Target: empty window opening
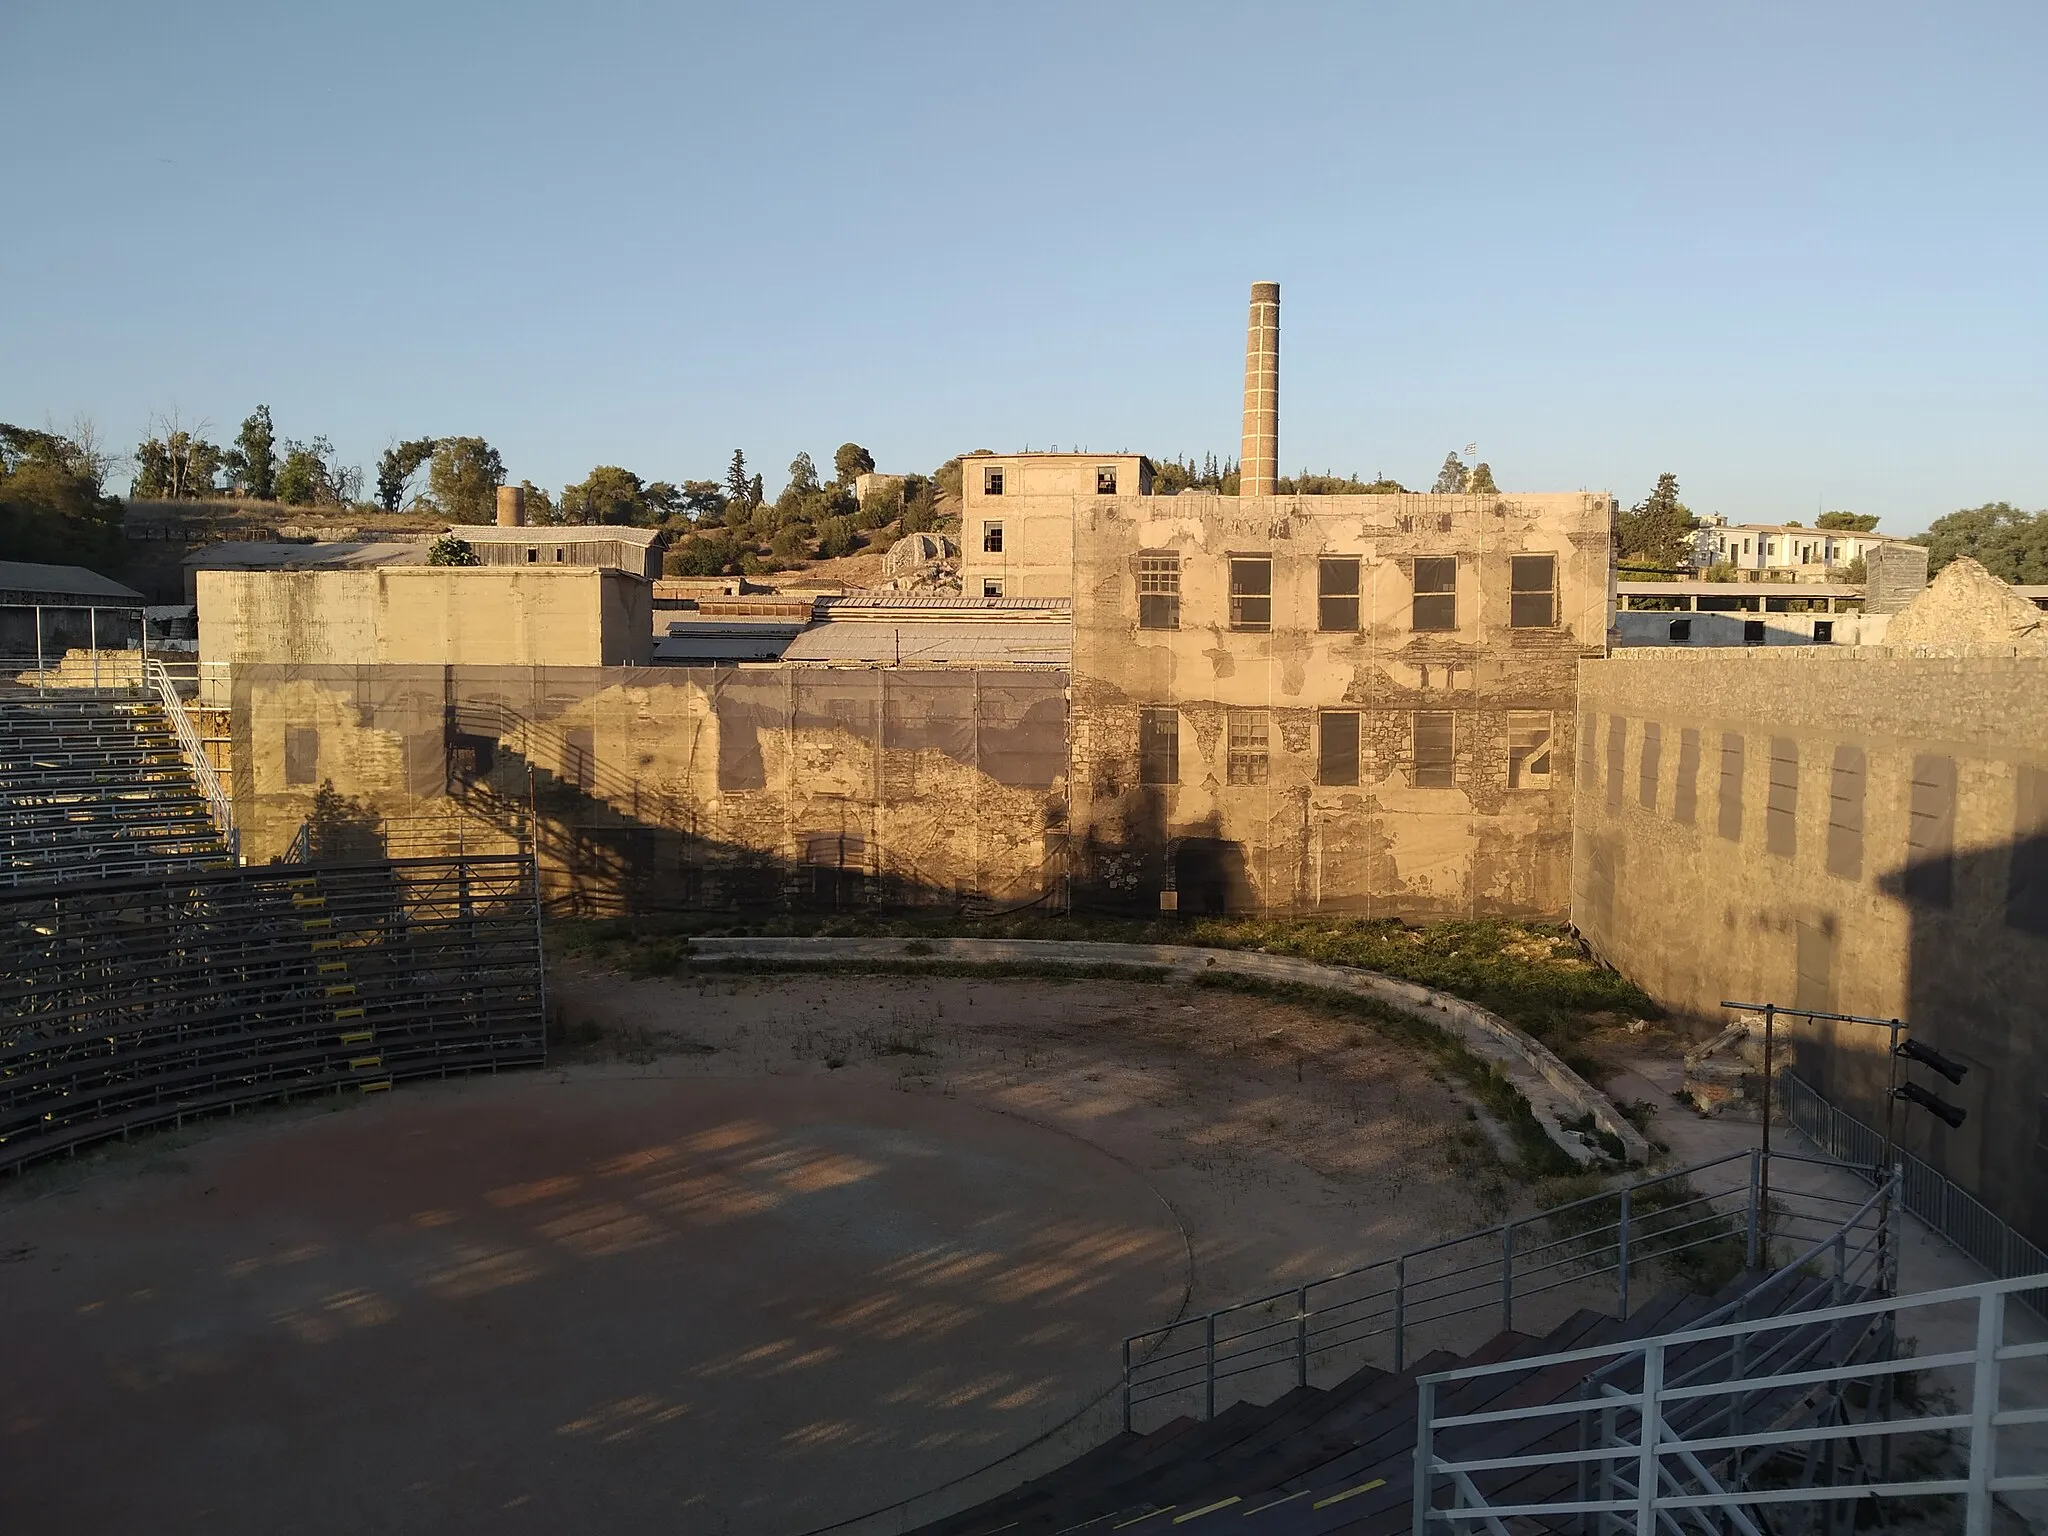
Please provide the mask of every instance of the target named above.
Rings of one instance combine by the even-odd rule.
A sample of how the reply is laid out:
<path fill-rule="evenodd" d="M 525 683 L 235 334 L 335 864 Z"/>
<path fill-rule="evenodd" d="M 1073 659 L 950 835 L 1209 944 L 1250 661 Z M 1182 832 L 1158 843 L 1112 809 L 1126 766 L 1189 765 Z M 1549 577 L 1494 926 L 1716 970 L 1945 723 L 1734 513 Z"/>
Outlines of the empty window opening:
<path fill-rule="evenodd" d="M 1356 557 L 1332 557 L 1319 560 L 1318 629 L 1327 632 L 1356 632 L 1360 626 L 1360 560 Z"/>
<path fill-rule="evenodd" d="M 1177 630 L 1180 608 L 1180 558 L 1175 552 L 1141 552 L 1137 559 L 1137 581 L 1140 629 Z"/>
<path fill-rule="evenodd" d="M 1853 881 L 1861 880 L 1863 864 L 1866 764 L 1863 748 L 1851 745 L 1837 746 L 1831 767 L 1828 829 L 1825 867 L 1829 875 Z"/>
<path fill-rule="evenodd" d="M 1325 711 L 1319 717 L 1318 748 L 1318 783 L 1327 786 L 1356 786 L 1360 781 L 1360 714 L 1352 711 Z"/>
<path fill-rule="evenodd" d="M 1272 565 L 1269 555 L 1230 558 L 1230 628 L 1238 630 L 1263 631 L 1270 629 L 1272 609 Z"/>
<path fill-rule="evenodd" d="M 562 547 L 556 547 L 554 551 L 554 559 L 556 563 L 565 563 L 565 549 Z"/>
<path fill-rule="evenodd" d="M 1455 787 L 1455 715 L 1450 712 L 1418 712 L 1413 717 L 1413 782 L 1415 787 Z"/>
<path fill-rule="evenodd" d="M 1813 625 L 1813 639 L 1815 644 L 1831 644 L 1833 640 L 1833 622 L 1829 620 L 1816 620 Z"/>
<path fill-rule="evenodd" d="M 1551 781 L 1551 764 L 1553 717 L 1550 711 L 1510 710 L 1508 716 L 1508 788 L 1513 789 L 1547 788 Z"/>
<path fill-rule="evenodd" d="M 318 783 L 318 731 L 312 727 L 286 727 L 284 741 L 284 758 L 285 780 L 288 787 L 309 786 Z"/>
<path fill-rule="evenodd" d="M 1003 552 L 1003 524 L 999 521 L 987 521 L 982 524 L 982 552 L 999 554 Z"/>
<path fill-rule="evenodd" d="M 1510 561 L 1510 623 L 1513 628 L 1549 628 L 1556 624 L 1556 560 L 1554 555 L 1514 555 Z"/>
<path fill-rule="evenodd" d="M 1790 859 L 1797 856 L 1797 808 L 1799 781 L 1799 764 L 1797 744 L 1792 738 L 1772 737 L 1766 811 L 1766 848 L 1771 854 Z"/>
<path fill-rule="evenodd" d="M 1227 779 L 1232 785 L 1264 785 L 1268 780 L 1268 717 L 1264 711 L 1233 711 L 1228 714 L 1227 733 Z"/>
<path fill-rule="evenodd" d="M 1005 484 L 1005 473 L 1002 467 L 986 467 L 983 471 L 983 491 L 986 496 L 1000 496 L 1004 494 Z"/>
<path fill-rule="evenodd" d="M 1953 900 L 1953 851 L 1957 771 L 1952 757 L 1922 754 L 1914 759 L 1908 830 L 1908 856 L 1903 883 L 1907 897 L 1934 906 L 1949 907 Z"/>
<path fill-rule="evenodd" d="M 1114 466 L 1098 466 L 1095 473 L 1095 488 L 1098 495 L 1117 495 L 1118 469 Z"/>
<path fill-rule="evenodd" d="M 1672 619 L 1669 624 L 1669 638 L 1672 643 L 1690 644 L 1692 636 L 1692 619 Z"/>
<path fill-rule="evenodd" d="M 527 563 L 538 563 L 538 551 L 537 547 L 528 547 L 526 551 L 526 557 Z"/>
<path fill-rule="evenodd" d="M 1639 770 L 1639 801 L 1644 810 L 1655 811 L 1658 801 L 1661 766 L 1661 723 L 1651 721 L 1644 724 L 1643 731 L 1642 752 Z"/>
<path fill-rule="evenodd" d="M 1700 733 L 1697 728 L 1686 727 L 1681 730 L 1679 757 L 1674 785 L 1673 818 L 1682 825 L 1693 825 L 1696 819 L 1697 783 L 1701 752 Z"/>
<path fill-rule="evenodd" d="M 1744 738 L 1738 733 L 1724 733 L 1722 738 L 1717 831 L 1721 837 L 1739 844 L 1742 832 L 1744 753 Z"/>
<path fill-rule="evenodd" d="M 1146 785 L 1170 785 L 1179 783 L 1178 753 L 1179 713 L 1172 708 L 1145 708 L 1139 712 L 1139 781 Z"/>
<path fill-rule="evenodd" d="M 1417 557 L 1414 562 L 1411 629 L 1418 632 L 1451 631 L 1457 628 L 1456 595 L 1457 557 Z"/>
<path fill-rule="evenodd" d="M 1623 799 L 1623 780 L 1626 765 L 1627 721 L 1622 715 L 1610 716 L 1607 746 L 1607 767 L 1605 789 L 1605 803 L 1610 813 L 1619 810 Z"/>
<path fill-rule="evenodd" d="M 1743 642 L 1745 646 L 1763 646 L 1766 642 L 1766 623 L 1762 620 L 1745 620 L 1743 628 Z"/>

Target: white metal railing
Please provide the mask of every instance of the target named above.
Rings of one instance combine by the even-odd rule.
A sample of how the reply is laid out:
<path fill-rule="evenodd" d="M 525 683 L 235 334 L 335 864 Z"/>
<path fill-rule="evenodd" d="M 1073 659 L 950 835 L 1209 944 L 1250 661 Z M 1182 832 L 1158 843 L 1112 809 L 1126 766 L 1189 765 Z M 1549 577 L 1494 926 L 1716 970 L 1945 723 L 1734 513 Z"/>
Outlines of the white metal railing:
<path fill-rule="evenodd" d="M 1644 1179 L 1614 1190 L 1131 1336 L 1123 1345 L 1123 1425 L 1129 1430 L 1141 1408 L 1167 1418 L 1178 1411 L 1206 1419 L 1235 1398 L 1259 1400 L 1376 1362 L 1398 1370 L 1431 1346 L 1469 1348 L 1474 1330 L 1505 1330 L 1563 1296 L 1629 1317 L 1636 1283 L 1654 1268 L 1713 1290 L 1738 1273 L 1773 1268 L 1772 1245 L 1796 1252 L 1865 1221 L 1864 1199 L 1796 1189 L 1776 1171 L 1799 1163 L 1838 1168 L 1833 1161 L 1772 1152 L 1768 1215 L 1763 1208 L 1763 1153 L 1752 1149 Z"/>
<path fill-rule="evenodd" d="M 2048 1251 L 2028 1239 L 1924 1160 L 1893 1144 L 1889 1150 L 1902 1175 L 1901 1202 L 1904 1210 L 1939 1234 L 1997 1279 L 2048 1271 Z M 1888 1152 L 1882 1133 L 1831 1103 L 1796 1075 L 1786 1071 L 1778 1076 L 1778 1095 L 1788 1121 L 1827 1154 L 1839 1158 L 1861 1177 L 1874 1182 Z M 2048 1293 L 2015 1295 L 2014 1300 L 2048 1321 Z"/>
<path fill-rule="evenodd" d="M 2012 1362 L 2048 1357 L 2048 1342 L 2014 1342 L 2007 1337 L 2008 1298 L 2048 1286 L 2045 1273 L 1899 1297 L 1863 1299 L 1687 1330 L 1640 1341 L 1434 1373 L 1420 1378 L 1412 1532 L 1523 1529 L 1530 1520 L 1598 1535 L 1779 1530 L 1778 1515 L 1848 1513 L 1865 1500 L 1944 1501 L 1964 1536 L 1990 1536 L 1994 1494 L 2048 1489 L 2048 1473 L 2000 1472 L 2000 1432 L 2048 1423 L 2048 1409 L 2033 1401 L 2007 1406 L 2002 1371 Z M 1436 1406 L 1464 1382 L 1603 1362 L 1631 1367 L 1625 1380 L 1608 1379 L 1581 1399 L 1482 1412 L 1440 1414 Z M 1889 1343 L 1912 1329 L 1912 1315 L 1961 1306 L 1975 1307 L 1972 1347 L 1896 1358 Z M 1933 1370 L 1959 1374 L 1957 1411 L 1938 1403 L 1905 1403 L 1891 1388 L 1905 1375 Z M 1516 1485 L 1537 1471 L 1580 1470 L 1580 1484 L 1548 1496 Z M 1576 1451 L 1529 1427 L 1547 1420 L 1565 1435 L 1576 1420 L 1583 1431 Z M 1944 1437 L 1960 1456 L 1929 1455 L 1931 1440 L 1901 1444 L 1910 1436 Z M 1805 1472 L 1789 1481 L 1772 1463 L 1787 1456 L 1805 1460 Z M 1455 1439 L 1466 1449 L 1448 1456 L 1441 1447 Z M 1701 1358 L 1734 1368 L 1703 1371 Z"/>
<path fill-rule="evenodd" d="M 152 658 L 145 661 L 146 677 L 176 735 L 182 752 L 208 804 L 210 816 L 232 859 L 239 864 L 239 834 L 234 822 L 232 805 L 185 709 L 173 678 L 162 662 Z"/>

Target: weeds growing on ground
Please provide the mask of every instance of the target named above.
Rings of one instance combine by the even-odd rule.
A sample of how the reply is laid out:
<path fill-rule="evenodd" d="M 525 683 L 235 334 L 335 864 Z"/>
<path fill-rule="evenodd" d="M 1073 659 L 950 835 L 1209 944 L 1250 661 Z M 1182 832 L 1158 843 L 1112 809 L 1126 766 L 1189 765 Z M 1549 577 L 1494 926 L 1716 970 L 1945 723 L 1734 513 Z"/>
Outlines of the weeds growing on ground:
<path fill-rule="evenodd" d="M 1146 920 L 1105 916 L 1026 914 L 981 919 L 954 915 L 787 914 L 749 918 L 729 913 L 553 922 L 549 936 L 561 951 L 623 960 L 623 952 L 647 952 L 647 960 L 624 960 L 640 974 L 666 974 L 659 964 L 680 965 L 690 937 L 758 936 L 821 937 L 887 936 L 907 939 L 905 955 L 929 952 L 918 947 L 934 937 L 968 937 L 1173 944 L 1258 950 L 1375 971 L 1441 990 L 1489 1008 L 1543 1042 L 1584 1075 L 1598 1079 L 1602 1066 L 1576 1047 L 1600 1016 L 1656 1017 L 1659 1010 L 1634 982 L 1584 957 L 1573 939 L 1559 927 L 1498 921 L 1450 921 L 1412 927 L 1394 919 L 1218 917 Z"/>

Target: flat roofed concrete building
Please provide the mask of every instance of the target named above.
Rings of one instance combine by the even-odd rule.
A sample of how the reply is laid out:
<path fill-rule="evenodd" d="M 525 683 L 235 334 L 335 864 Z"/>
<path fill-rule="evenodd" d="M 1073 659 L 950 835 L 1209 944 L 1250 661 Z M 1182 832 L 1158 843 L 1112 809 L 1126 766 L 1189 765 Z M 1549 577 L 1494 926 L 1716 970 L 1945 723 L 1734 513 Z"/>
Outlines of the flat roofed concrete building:
<path fill-rule="evenodd" d="M 970 455 L 962 459 L 961 573 L 963 594 L 972 597 L 1071 597 L 1074 589 L 1073 527 L 1079 511 L 1105 498 L 1151 495 L 1153 467 L 1143 455 L 1118 454 L 1099 455 L 1043 452 L 999 455 Z"/>

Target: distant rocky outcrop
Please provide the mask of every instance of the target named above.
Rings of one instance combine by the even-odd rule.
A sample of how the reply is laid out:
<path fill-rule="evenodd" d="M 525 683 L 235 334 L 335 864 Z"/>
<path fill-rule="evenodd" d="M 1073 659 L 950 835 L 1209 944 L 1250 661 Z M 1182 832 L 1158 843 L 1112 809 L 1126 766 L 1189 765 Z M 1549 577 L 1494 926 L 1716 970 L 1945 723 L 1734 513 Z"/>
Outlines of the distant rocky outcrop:
<path fill-rule="evenodd" d="M 885 558 L 886 589 L 907 592 L 956 593 L 961 590 L 958 544 L 942 534 L 919 532 L 906 535 L 891 546 Z"/>
<path fill-rule="evenodd" d="M 1973 559 L 1959 556 L 1941 569 L 1926 588 L 1891 618 L 1882 643 L 1891 648 L 1942 648 L 1968 646 L 2009 646 L 2031 653 L 2048 654 L 2048 616 Z"/>

